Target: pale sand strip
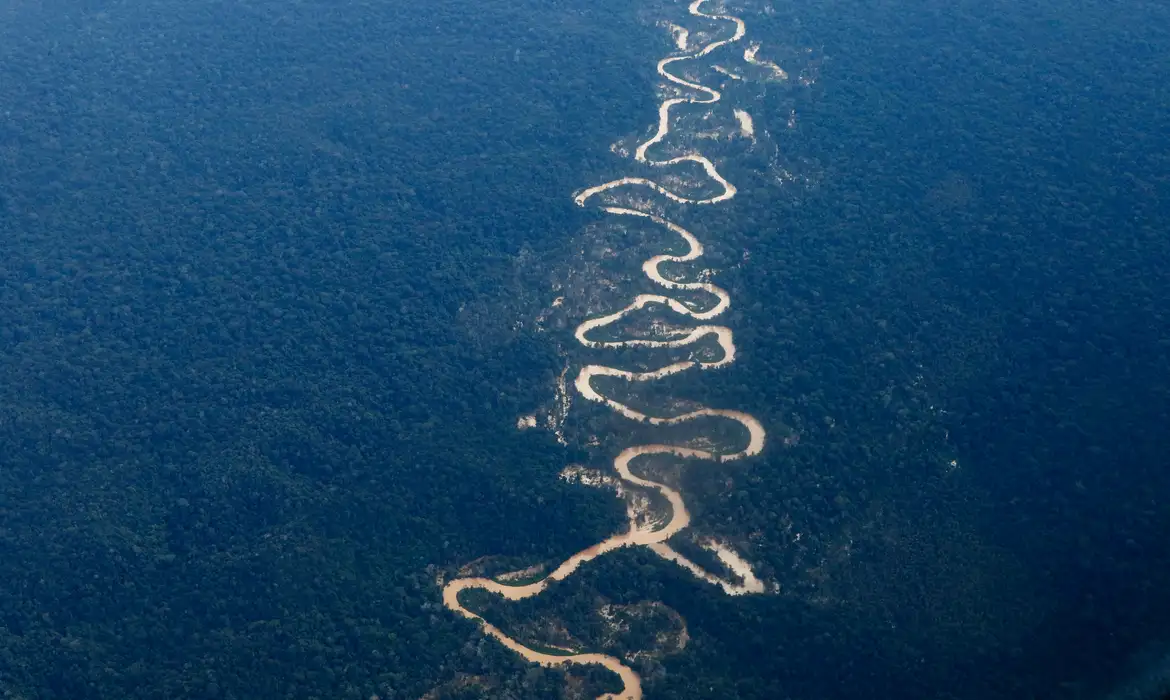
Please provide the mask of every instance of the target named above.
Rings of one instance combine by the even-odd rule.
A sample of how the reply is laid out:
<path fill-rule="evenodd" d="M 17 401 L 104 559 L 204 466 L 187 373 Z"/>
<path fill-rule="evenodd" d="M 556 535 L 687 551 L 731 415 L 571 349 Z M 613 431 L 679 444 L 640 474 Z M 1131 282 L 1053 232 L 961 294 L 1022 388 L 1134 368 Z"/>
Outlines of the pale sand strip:
<path fill-rule="evenodd" d="M 744 110 L 735 108 L 734 113 L 739 123 L 740 127 L 741 135 L 745 137 L 754 138 L 754 123 L 750 114 Z"/>
<path fill-rule="evenodd" d="M 786 80 L 789 76 L 781 67 L 772 61 L 762 60 L 756 57 L 761 45 L 757 42 L 753 42 L 745 50 L 743 56 L 747 63 L 760 66 L 765 67 L 772 71 L 773 76 L 780 80 Z"/>
<path fill-rule="evenodd" d="M 743 77 L 739 74 L 735 73 L 720 65 L 714 65 L 713 68 L 715 71 L 732 79 L 738 81 L 742 81 Z"/>
<path fill-rule="evenodd" d="M 683 567 L 702 580 L 722 588 L 727 595 L 759 594 L 765 592 L 765 586 L 755 575 L 749 564 L 733 551 L 718 543 L 708 542 L 703 546 L 714 552 L 725 566 L 743 579 L 743 584 L 736 584 L 709 573 L 665 543 L 650 544 L 650 549 L 662 557 Z"/>

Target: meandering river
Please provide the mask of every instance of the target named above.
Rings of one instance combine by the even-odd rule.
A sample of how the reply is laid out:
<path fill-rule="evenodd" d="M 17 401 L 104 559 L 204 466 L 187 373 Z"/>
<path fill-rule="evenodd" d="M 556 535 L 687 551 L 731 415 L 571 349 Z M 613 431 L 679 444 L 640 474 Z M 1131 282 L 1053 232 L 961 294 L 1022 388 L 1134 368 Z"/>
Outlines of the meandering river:
<path fill-rule="evenodd" d="M 583 321 L 575 331 L 576 340 L 585 347 L 611 349 L 634 347 L 682 348 L 712 337 L 721 351 L 716 359 L 687 359 L 648 372 L 633 372 L 596 364 L 583 366 L 572 385 L 583 399 L 602 404 L 628 419 L 652 425 L 675 425 L 710 416 L 738 423 L 746 430 L 746 445 L 737 451 L 725 452 L 680 445 L 646 444 L 624 448 L 612 463 L 619 478 L 630 487 L 658 492 L 669 504 L 668 521 L 640 527 L 636 512 L 629 511 L 629 528 L 569 557 L 542 580 L 518 587 L 482 577 L 457 578 L 444 585 L 442 602 L 449 610 L 478 622 L 484 632 L 527 660 L 541 665 L 596 664 L 611 670 L 623 681 L 623 689 L 599 700 L 641 700 L 643 687 L 637 673 L 618 658 L 600 653 L 550 654 L 527 647 L 461 604 L 459 594 L 467 589 L 482 589 L 515 601 L 538 595 L 552 583 L 569 578 L 582 564 L 619 548 L 643 546 L 732 595 L 764 592 L 765 587 L 745 560 L 728 547 L 712 541 L 705 544 L 738 579 L 728 580 L 711 573 L 673 549 L 667 542 L 690 525 L 690 514 L 681 494 L 667 485 L 633 474 L 631 463 L 647 455 L 671 455 L 682 459 L 724 462 L 758 455 L 765 447 L 766 431 L 759 421 L 749 414 L 733 410 L 705 408 L 669 417 L 651 416 L 600 392 L 593 381 L 605 376 L 631 382 L 654 381 L 692 369 L 715 369 L 733 363 L 737 354 L 730 328 L 708 323 L 725 313 L 732 303 L 727 291 L 709 282 L 674 279 L 660 270 L 662 263 L 687 263 L 702 257 L 705 249 L 697 237 L 681 226 L 660 216 L 628 207 L 603 205 L 599 208 L 608 215 L 646 219 L 678 236 L 688 247 L 683 255 L 655 255 L 641 265 L 646 276 L 664 290 L 662 294 L 642 294 L 618 311 Z M 657 73 L 687 96 L 666 98 L 659 106 L 656 133 L 636 148 L 635 161 L 659 169 L 689 162 L 698 165 L 718 188 L 715 194 L 701 198 L 689 197 L 645 177 L 624 177 L 584 189 L 573 197 L 578 206 L 587 206 L 595 197 L 619 188 L 648 188 L 678 204 L 711 205 L 733 199 L 737 191 L 709 158 L 694 152 L 658 161 L 648 153 L 671 132 L 671 111 L 680 105 L 709 105 L 721 101 L 721 92 L 670 72 L 673 64 L 701 59 L 724 46 L 742 40 L 746 31 L 744 21 L 731 15 L 703 12 L 707 0 L 693 0 L 688 9 L 692 16 L 734 26 L 733 35 L 696 47 L 690 46 L 693 34 L 675 26 L 677 48 L 687 53 L 664 58 L 657 63 Z M 590 334 L 648 306 L 662 307 L 701 324 L 659 339 L 593 340 Z M 745 61 L 785 75 L 777 65 L 757 59 L 758 43 L 744 50 Z M 688 291 L 685 302 L 669 296 L 671 291 Z M 710 298 L 706 304 L 691 301 L 697 291 Z"/>

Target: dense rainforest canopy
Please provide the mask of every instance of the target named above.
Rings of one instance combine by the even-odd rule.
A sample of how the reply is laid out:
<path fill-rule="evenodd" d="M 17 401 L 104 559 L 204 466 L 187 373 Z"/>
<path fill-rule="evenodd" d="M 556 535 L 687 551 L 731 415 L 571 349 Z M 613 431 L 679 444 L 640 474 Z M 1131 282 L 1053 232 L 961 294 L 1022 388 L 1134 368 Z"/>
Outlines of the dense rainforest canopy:
<path fill-rule="evenodd" d="M 623 172 L 611 142 L 645 136 L 655 117 L 654 62 L 674 48 L 659 20 L 686 21 L 683 4 L 514 0 L 405 2 L 96 2 L 0 7 L 0 626 L 0 695 L 9 698 L 267 698 L 572 697 L 613 687 L 607 673 L 532 669 L 441 607 L 437 580 L 488 554 L 505 570 L 558 560 L 622 526 L 621 504 L 612 495 L 557 479 L 565 464 L 596 459 L 585 435 L 628 436 L 631 429 L 588 409 L 571 412 L 563 446 L 547 430 L 516 431 L 516 418 L 544 407 L 572 351 L 566 326 L 533 324 L 597 238 L 595 214 L 573 207 L 571 192 Z M 473 601 L 508 629 L 540 635 L 536 620 L 557 619 L 578 644 L 660 650 L 640 661 L 649 698 L 1062 698 L 1105 698 L 1121 686 L 1150 697 L 1167 678 L 1170 619 L 1170 469 L 1168 104 L 1170 11 L 1163 3 L 955 2 L 747 3 L 731 5 L 800 81 L 728 93 L 756 117 L 758 144 L 729 146 L 723 167 L 741 193 L 729 207 L 696 215 L 721 285 L 733 290 L 738 363 L 670 387 L 707 404 L 742 407 L 766 422 L 774 441 L 758 461 L 682 474 L 700 529 L 741 543 L 780 593 L 732 600 L 637 549 L 599 560 L 539 601 Z M 642 612 L 623 639 L 601 640 L 597 601 Z M 621 254 L 608 264 L 635 272 L 642 258 Z"/>

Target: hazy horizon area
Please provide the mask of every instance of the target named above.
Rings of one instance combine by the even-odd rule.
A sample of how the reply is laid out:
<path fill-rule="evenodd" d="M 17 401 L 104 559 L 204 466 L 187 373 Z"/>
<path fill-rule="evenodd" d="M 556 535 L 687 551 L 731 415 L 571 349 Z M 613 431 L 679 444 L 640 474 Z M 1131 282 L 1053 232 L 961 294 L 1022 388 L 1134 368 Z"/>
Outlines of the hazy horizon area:
<path fill-rule="evenodd" d="M 459 603 L 540 654 L 603 654 L 634 670 L 648 700 L 896 698 L 907 700 L 1163 700 L 1170 688 L 1170 138 L 1170 6 L 1150 1 L 850 3 L 706 0 L 714 20 L 677 0 L 353 2 L 0 2 L 0 650 L 0 698 L 592 699 L 622 687 L 602 666 L 535 667 L 444 605 L 443 585 L 462 576 L 532 585 L 575 554 L 641 523 L 670 523 L 675 502 L 614 472 L 614 458 L 633 445 L 679 445 L 708 456 L 684 460 L 668 450 L 637 462 L 633 472 L 685 498 L 689 521 L 662 552 L 647 544 L 610 551 L 522 600 L 466 589 Z M 592 348 L 574 330 L 666 288 L 690 316 L 657 301 L 589 329 Z M 675 424 L 635 423 L 601 397 L 637 414 L 698 417 Z M 657 384 L 621 377 L 694 361 Z M 655 72 L 665 56 L 690 56 L 670 70 L 720 97 Z M 663 343 L 702 323 L 720 327 L 688 345 Z M 614 368 L 581 390 L 579 372 Z M 680 97 L 661 132 L 659 105 Z"/>

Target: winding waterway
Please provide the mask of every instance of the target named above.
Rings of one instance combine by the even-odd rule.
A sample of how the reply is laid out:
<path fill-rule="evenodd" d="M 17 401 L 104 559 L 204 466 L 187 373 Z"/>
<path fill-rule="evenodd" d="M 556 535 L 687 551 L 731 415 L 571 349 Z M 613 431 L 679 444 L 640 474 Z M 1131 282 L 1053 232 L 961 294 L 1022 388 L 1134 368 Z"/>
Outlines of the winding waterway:
<path fill-rule="evenodd" d="M 634 474 L 630 464 L 648 455 L 671 455 L 682 459 L 726 462 L 760 454 L 767 434 L 758 419 L 741 411 L 705 408 L 669 417 L 651 416 L 604 394 L 593 385 L 596 378 L 607 377 L 636 383 L 654 381 L 692 369 L 715 369 L 733 363 L 737 353 L 729 327 L 707 323 L 726 312 L 732 300 L 726 291 L 710 282 L 673 279 L 660 270 L 661 264 L 694 262 L 704 254 L 703 245 L 693 233 L 657 215 L 627 207 L 601 206 L 601 211 L 614 216 L 643 218 L 677 235 L 688 247 L 684 255 L 657 254 L 644 262 L 641 269 L 649 279 L 663 289 L 663 294 L 641 294 L 621 310 L 584 321 L 575 330 L 576 341 L 589 348 L 614 349 L 633 347 L 682 348 L 713 337 L 721 351 L 717 359 L 687 359 L 648 372 L 633 372 L 596 364 L 583 366 L 573 384 L 583 399 L 602 404 L 626 418 L 649 425 L 670 426 L 708 417 L 734 421 L 746 430 L 747 444 L 737 451 L 725 452 L 680 445 L 646 444 L 624 448 L 612 463 L 619 478 L 631 487 L 655 491 L 669 503 L 669 518 L 664 525 L 640 526 L 637 514 L 629 509 L 629 529 L 573 555 L 540 580 L 520 587 L 481 577 L 456 578 L 443 587 L 443 603 L 449 610 L 480 623 L 482 631 L 529 661 L 545 666 L 570 664 L 603 666 L 619 676 L 624 688 L 616 694 L 605 694 L 600 700 L 641 700 L 642 681 L 634 670 L 616 657 L 598 653 L 551 654 L 528 648 L 461 604 L 459 594 L 468 589 L 486 590 L 514 601 L 538 595 L 552 582 L 565 580 L 586 562 L 622 547 L 643 546 L 731 595 L 764 592 L 765 587 L 746 562 L 727 546 L 712 542 L 704 544 L 739 580 L 728 580 L 711 573 L 673 549 L 667 542 L 690 525 L 690 514 L 680 493 L 666 485 Z M 659 169 L 690 162 L 699 166 L 720 191 L 703 198 L 688 197 L 645 177 L 624 177 L 585 189 L 573 196 L 577 205 L 586 206 L 594 197 L 622 187 L 648 188 L 678 204 L 709 205 L 731 200 L 737 189 L 719 173 L 713 161 L 696 152 L 658 161 L 647 154 L 670 133 L 672 109 L 682 104 L 709 105 L 721 100 L 721 92 L 671 73 L 670 68 L 675 63 L 703 58 L 723 46 L 742 40 L 746 31 L 744 21 L 734 16 L 702 11 L 708 0 L 693 0 L 688 9 L 692 16 L 734 25 L 734 35 L 696 47 L 687 46 L 693 38 L 685 29 L 675 27 L 677 48 L 690 52 L 658 61 L 657 74 L 689 95 L 665 99 L 659 107 L 656 133 L 637 147 L 634 157 L 639 162 Z M 591 340 L 590 333 L 611 325 L 646 306 L 660 306 L 702 324 L 666 339 Z M 675 299 L 666 294 L 672 291 L 703 292 L 714 301 L 706 305 Z M 743 52 L 745 60 L 783 74 L 779 67 L 756 59 L 756 43 Z"/>

